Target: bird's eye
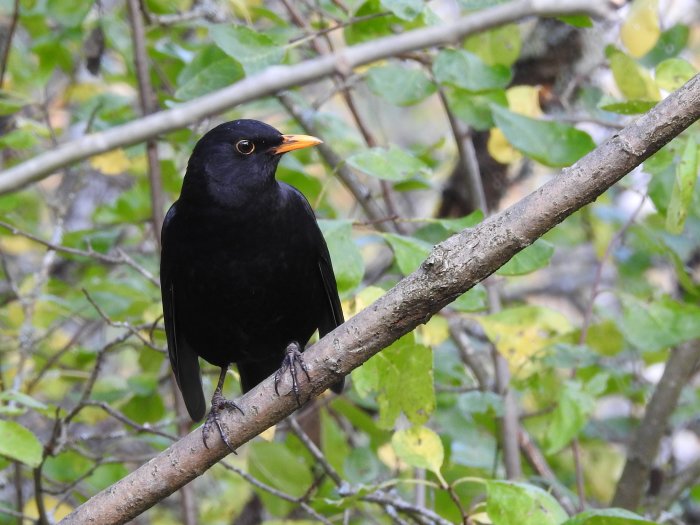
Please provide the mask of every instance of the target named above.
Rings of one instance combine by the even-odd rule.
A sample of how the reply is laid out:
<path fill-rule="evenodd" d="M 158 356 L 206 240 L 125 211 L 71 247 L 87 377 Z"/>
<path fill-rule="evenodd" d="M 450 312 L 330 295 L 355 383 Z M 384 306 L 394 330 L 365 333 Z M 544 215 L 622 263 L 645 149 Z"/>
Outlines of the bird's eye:
<path fill-rule="evenodd" d="M 252 154 L 255 149 L 255 145 L 251 141 L 247 140 L 239 140 L 235 146 L 238 152 L 242 154 L 247 155 Z"/>

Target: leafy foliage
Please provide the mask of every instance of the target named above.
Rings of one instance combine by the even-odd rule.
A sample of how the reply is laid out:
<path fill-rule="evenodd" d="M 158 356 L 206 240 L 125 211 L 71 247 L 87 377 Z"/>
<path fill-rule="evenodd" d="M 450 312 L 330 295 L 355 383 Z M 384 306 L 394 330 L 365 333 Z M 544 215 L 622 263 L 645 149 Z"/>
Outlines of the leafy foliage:
<path fill-rule="evenodd" d="M 298 111 L 292 116 L 275 97 L 265 97 L 157 139 L 161 179 L 152 188 L 145 145 L 115 149 L 63 169 L 39 183 L 0 196 L 0 525 L 16 522 L 15 513 L 52 523 L 162 450 L 189 428 L 176 406 L 165 348 L 158 276 L 157 216 L 151 189 L 167 203 L 177 198 L 189 155 L 198 137 L 216 122 L 244 117 L 264 119 L 284 131 L 317 133 L 341 161 L 330 166 L 316 151 L 298 151 L 282 159 L 277 178 L 300 188 L 315 209 L 332 258 L 346 317 L 366 308 L 404 276 L 417 270 L 436 244 L 466 228 L 489 227 L 472 189 L 483 184 L 490 211 L 499 211 L 582 157 L 633 116 L 647 111 L 697 73 L 698 51 L 688 22 L 671 26 L 655 0 L 635 0 L 623 14 L 623 22 L 602 40 L 588 32 L 599 22 L 581 16 L 491 27 L 456 45 L 405 53 L 351 72 L 340 63 L 334 77 L 286 93 Z M 644 163 L 642 169 L 508 261 L 490 279 L 459 296 L 435 318 L 400 339 L 353 372 L 345 394 L 320 400 L 316 443 L 341 483 L 335 483 L 302 440 L 283 425 L 243 447 L 227 466 L 214 468 L 193 485 L 200 523 L 234 523 L 244 512 L 263 523 L 313 523 L 319 515 L 333 523 L 386 523 L 429 519 L 395 504 L 397 499 L 451 521 L 499 525 L 626 525 L 650 523 L 661 513 L 678 523 L 700 503 L 700 484 L 692 478 L 668 502 L 669 483 L 629 511 L 609 507 L 625 457 L 620 443 L 634 443 L 645 404 L 664 380 L 653 379 L 679 345 L 700 339 L 700 190 L 698 186 L 698 127 L 683 134 Z M 460 0 L 449 13 L 437 2 L 386 0 L 263 3 L 251 0 L 206 2 L 146 0 L 144 43 L 153 98 L 161 108 L 182 107 L 241 80 L 338 49 L 437 24 L 507 2 Z M 14 34 L 9 34 L 14 2 L 0 0 L 0 34 L 12 41 L 0 87 L 0 139 L 3 168 L 16 165 L 70 140 L 138 119 L 142 113 L 131 25 L 125 3 L 22 1 Z M 673 437 L 692 430 L 700 401 L 691 381 L 665 422 L 664 455 L 655 464 L 665 479 L 683 479 L 686 450 Z M 605 63 L 583 73 L 572 58 L 581 37 L 592 39 Z M 144 523 L 182 523 L 179 509 L 167 501 L 146 512 Z M 520 446 L 521 479 L 513 482 L 505 438 Z M 553 37 L 561 32 L 565 61 L 539 32 Z M 347 169 L 362 189 L 358 199 L 347 189 Z M 214 369 L 204 364 L 205 392 L 213 390 Z M 511 416 L 518 435 L 503 436 L 500 425 Z M 498 375 L 494 355 L 504 357 L 509 379 Z M 383 213 L 379 218 L 367 213 L 368 201 Z M 482 175 L 473 172 L 472 156 L 478 160 Z M 481 264 L 477 245 L 471 263 Z M 239 392 L 230 380 L 228 397 Z"/>

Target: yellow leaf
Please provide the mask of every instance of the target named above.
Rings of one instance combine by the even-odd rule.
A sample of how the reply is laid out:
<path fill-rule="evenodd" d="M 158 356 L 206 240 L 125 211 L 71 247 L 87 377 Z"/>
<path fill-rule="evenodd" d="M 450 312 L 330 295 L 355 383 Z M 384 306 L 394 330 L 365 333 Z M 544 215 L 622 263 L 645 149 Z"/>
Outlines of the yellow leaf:
<path fill-rule="evenodd" d="M 273 425 L 273 426 L 267 429 L 260 434 L 259 435 L 262 439 L 269 442 L 273 441 L 275 436 L 276 430 L 276 425 Z"/>
<path fill-rule="evenodd" d="M 105 91 L 105 87 L 101 84 L 93 82 L 86 82 L 73 85 L 67 89 L 67 97 L 71 102 L 84 103 Z"/>
<path fill-rule="evenodd" d="M 449 336 L 449 328 L 447 320 L 443 317 L 439 316 L 433 316 L 425 325 L 420 328 L 421 341 L 424 346 L 434 347 L 445 341 Z"/>
<path fill-rule="evenodd" d="M 482 326 L 488 337 L 502 355 L 506 358 L 513 373 L 521 372 L 536 354 L 552 343 L 552 339 L 573 329 L 568 319 L 562 314 L 554 310 L 537 306 L 522 306 L 503 310 L 495 314 L 475 318 Z"/>
<path fill-rule="evenodd" d="M 660 29 L 658 13 L 658 0 L 635 0 L 632 4 L 628 16 L 621 28 L 621 39 L 631 56 L 637 58 L 641 57 L 651 50 L 656 44 L 660 35 Z"/>
<path fill-rule="evenodd" d="M 491 128 L 487 146 L 489 154 L 498 162 L 502 164 L 510 164 L 520 159 L 522 155 L 512 147 L 500 129 L 496 128 Z"/>
<path fill-rule="evenodd" d="M 441 479 L 442 477 L 440 472 L 444 459 L 444 449 L 441 441 L 439 437 L 434 431 L 427 427 L 423 426 L 418 426 L 407 429 L 396 431 L 392 437 L 391 443 L 398 457 L 410 465 L 419 468 L 424 468 L 432 471 Z"/>
<path fill-rule="evenodd" d="M 71 506 L 50 495 L 44 495 L 43 498 L 44 507 L 49 515 L 49 521 L 53 523 L 63 519 L 74 509 Z M 23 514 L 30 519 L 38 519 L 39 515 L 35 498 L 31 498 L 26 503 L 23 510 Z"/>
<path fill-rule="evenodd" d="M 510 88 L 506 91 L 506 95 L 508 102 L 508 106 L 511 111 L 522 115 L 534 118 L 540 117 L 543 113 L 539 104 L 539 96 L 540 88 L 536 86 L 530 86 L 522 85 Z"/>
<path fill-rule="evenodd" d="M 382 289 L 375 286 L 368 286 L 362 290 L 355 296 L 353 308 L 350 308 L 351 316 L 355 315 L 364 309 L 382 296 L 386 292 Z M 348 311 L 344 309 L 344 311 Z"/>
<path fill-rule="evenodd" d="M 0 239 L 0 246 L 5 253 L 12 255 L 18 255 L 29 251 L 37 246 L 34 242 L 24 237 L 18 236 L 2 236 Z"/>
<path fill-rule="evenodd" d="M 130 167 L 131 163 L 127 157 L 123 149 L 117 149 L 92 157 L 90 163 L 92 167 L 106 175 L 115 175 L 123 173 Z"/>
<path fill-rule="evenodd" d="M 391 471 L 401 471 L 409 467 L 405 462 L 401 460 L 390 443 L 386 443 L 377 449 L 377 456 Z"/>
<path fill-rule="evenodd" d="M 534 86 L 527 86 L 523 85 L 513 87 L 506 90 L 506 94 L 509 109 L 514 112 L 528 117 L 537 118 L 543 114 L 539 104 L 539 88 Z M 494 127 L 490 132 L 487 148 L 490 155 L 498 162 L 504 164 L 510 164 L 521 159 L 523 155 L 513 148 L 500 129 Z"/>

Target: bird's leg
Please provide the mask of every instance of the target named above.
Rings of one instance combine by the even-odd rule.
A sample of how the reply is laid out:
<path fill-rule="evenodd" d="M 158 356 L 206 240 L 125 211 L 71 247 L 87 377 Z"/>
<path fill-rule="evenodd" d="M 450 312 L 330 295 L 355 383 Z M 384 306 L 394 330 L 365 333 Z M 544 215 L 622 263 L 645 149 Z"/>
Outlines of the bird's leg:
<path fill-rule="evenodd" d="M 222 439 L 229 449 L 235 454 L 235 450 L 224 433 L 220 419 L 220 412 L 224 410 L 239 410 L 241 414 L 245 415 L 242 409 L 232 401 L 225 399 L 222 393 L 223 386 L 228 369 L 228 366 L 221 368 L 221 371 L 217 386 L 212 397 L 212 405 L 208 416 L 202 428 L 202 436 L 204 445 L 208 450 L 207 439 L 212 425 L 216 425 Z"/>
<path fill-rule="evenodd" d="M 297 377 L 297 364 L 306 376 L 308 382 L 310 382 L 310 377 L 306 366 L 303 360 L 302 353 L 298 342 L 294 341 L 287 346 L 285 352 L 285 356 L 280 367 L 275 374 L 275 393 L 279 396 L 278 386 L 283 374 L 289 370 L 292 380 L 292 388 L 298 407 L 301 407 L 299 392 L 299 385 Z"/>

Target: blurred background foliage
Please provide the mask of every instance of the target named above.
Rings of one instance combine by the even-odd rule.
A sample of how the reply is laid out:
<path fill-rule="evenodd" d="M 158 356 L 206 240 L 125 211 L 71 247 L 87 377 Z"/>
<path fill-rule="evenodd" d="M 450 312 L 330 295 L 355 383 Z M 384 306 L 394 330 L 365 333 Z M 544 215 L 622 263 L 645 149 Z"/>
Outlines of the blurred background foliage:
<path fill-rule="evenodd" d="M 337 154 L 336 164 L 307 149 L 283 158 L 277 177 L 301 189 L 315 208 L 331 252 L 347 318 L 362 309 L 422 262 L 433 245 L 519 199 L 695 75 L 700 64 L 700 7 L 691 0 L 636 0 L 621 7 L 615 19 L 595 22 L 585 17 L 533 19 L 484 31 L 453 47 L 421 50 L 346 72 L 277 97 L 266 97 L 157 139 L 157 178 L 143 144 L 107 152 L 63 169 L 35 185 L 0 196 L 0 522 L 55 521 L 162 450 L 190 425 L 177 403 L 166 355 L 158 281 L 160 207 L 176 200 L 188 157 L 197 139 L 216 123 L 240 117 L 261 119 L 284 131 L 316 133 Z M 321 397 L 319 419 L 296 429 L 285 421 L 134 521 L 141 523 L 274 524 L 333 523 L 432 523 L 424 508 L 452 523 L 539 524 L 700 523 L 700 399 L 694 378 L 682 389 L 648 478 L 632 480 L 648 488 L 635 513 L 609 509 L 625 461 L 627 444 L 636 438 L 647 400 L 663 385 L 662 372 L 673 348 L 700 337 L 700 194 L 697 188 L 699 134 L 696 126 L 669 144 L 597 201 L 572 216 L 428 322 L 355 370 L 344 395 Z M 289 64 L 363 42 L 452 19 L 505 2 L 494 0 L 312 0 L 302 2 L 245 0 L 143 0 L 136 15 L 121 1 L 0 0 L 0 41 L 3 47 L 0 101 L 0 163 L 10 167 L 67 141 L 138 119 L 143 113 L 135 64 L 134 17 L 142 18 L 153 108 L 172 108 L 276 64 Z M 350 170 L 383 215 L 372 218 L 344 183 L 343 170 Z M 308 432 L 340 479 L 335 483 L 303 442 Z M 521 453 L 504 461 L 503 441 L 516 441 Z M 206 366 L 205 391 L 211 393 L 217 370 Z M 515 421 L 515 433 L 504 437 L 500 429 L 505 418 Z M 506 375 L 496 373 L 497 358 L 507 363 Z M 229 397 L 238 394 L 236 381 L 227 381 Z M 392 498 L 410 503 L 412 510 L 391 503 Z"/>

